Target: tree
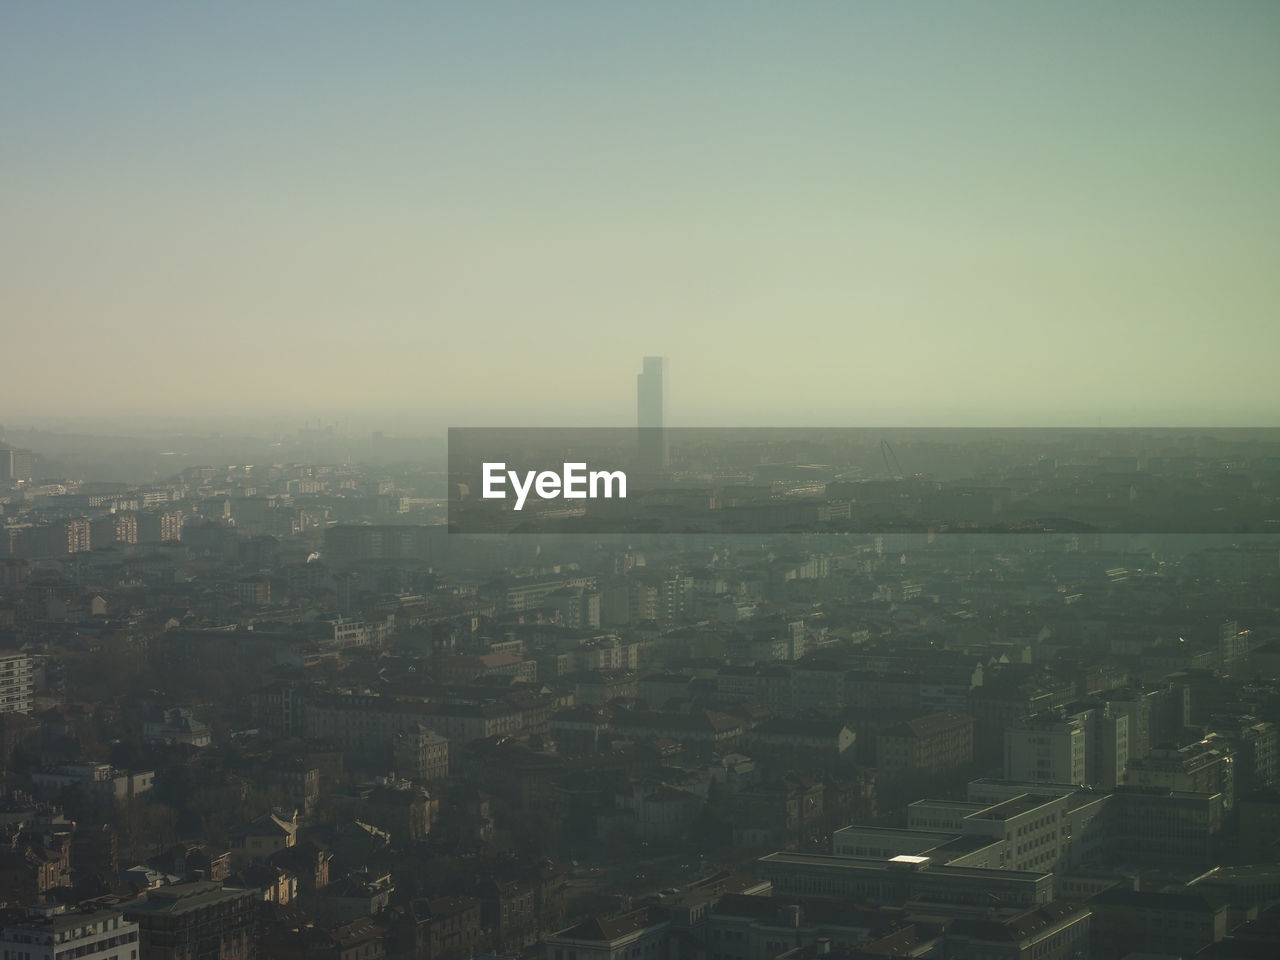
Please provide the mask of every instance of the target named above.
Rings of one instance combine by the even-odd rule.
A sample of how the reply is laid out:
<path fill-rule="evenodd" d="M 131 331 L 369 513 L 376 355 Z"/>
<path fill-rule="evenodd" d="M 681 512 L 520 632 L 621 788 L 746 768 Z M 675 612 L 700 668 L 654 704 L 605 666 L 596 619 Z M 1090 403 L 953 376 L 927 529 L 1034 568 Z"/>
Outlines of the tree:
<path fill-rule="evenodd" d="M 68 819 L 79 822 L 89 818 L 92 811 L 92 800 L 87 789 L 83 783 L 73 782 L 64 786 L 59 793 L 59 802 L 64 814 Z"/>

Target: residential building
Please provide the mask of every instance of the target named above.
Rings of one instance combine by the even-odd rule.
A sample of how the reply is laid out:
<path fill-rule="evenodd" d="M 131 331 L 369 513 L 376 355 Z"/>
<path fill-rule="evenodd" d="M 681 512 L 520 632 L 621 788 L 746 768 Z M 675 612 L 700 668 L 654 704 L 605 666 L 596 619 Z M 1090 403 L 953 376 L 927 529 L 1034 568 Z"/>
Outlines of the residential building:
<path fill-rule="evenodd" d="M 12 904 L 32 904 L 45 902 L 54 890 L 71 885 L 70 863 L 71 835 L 65 831 L 52 835 L 25 835 L 20 833 L 0 845 L 0 900 Z"/>
<path fill-rule="evenodd" d="M 30 713 L 33 705 L 34 689 L 31 657 L 18 651 L 0 651 L 0 713 Z"/>
<path fill-rule="evenodd" d="M 655 908 L 646 907 L 611 918 L 594 918 L 545 938 L 547 960 L 666 960 L 670 926 L 665 914 Z"/>
<path fill-rule="evenodd" d="M 1224 809 L 1231 810 L 1234 804 L 1234 755 L 1230 743 L 1218 734 L 1211 734 L 1199 741 L 1176 749 L 1169 748 L 1154 750 L 1147 757 L 1129 762 L 1126 771 L 1125 782 L 1130 785 L 1159 787 L 1171 791 L 1222 795 Z"/>
<path fill-rule="evenodd" d="M 661 738 L 673 740 L 688 748 L 708 750 L 714 747 L 725 746 L 737 743 L 745 733 L 743 721 L 715 711 L 700 711 L 689 713 L 663 713 L 647 711 L 616 711 L 611 719 L 610 728 L 615 738 L 627 738 L 646 739 Z"/>
<path fill-rule="evenodd" d="M 1226 902 L 1194 892 L 1165 892 L 1113 889 L 1102 892 L 1093 901 L 1094 916 L 1092 956 L 1101 960 L 1112 960 L 1134 954 L 1177 956 L 1192 956 L 1212 944 L 1224 939 L 1227 933 L 1228 907 Z"/>
<path fill-rule="evenodd" d="M 251 607 L 262 606 L 268 604 L 271 598 L 270 579 L 262 575 L 254 575 L 237 580 L 237 598 L 241 605 Z"/>
<path fill-rule="evenodd" d="M 49 797 L 57 797 L 63 788 L 75 784 L 80 784 L 93 799 L 100 802 L 113 801 L 123 801 L 153 789 L 155 775 L 153 771 L 139 771 L 127 772 L 118 770 L 110 764 L 90 761 L 76 761 L 56 764 L 30 774 L 38 795 Z"/>
<path fill-rule="evenodd" d="M 298 886 L 301 891 L 312 893 L 322 890 L 330 884 L 330 865 L 334 855 L 326 849 L 311 841 L 303 841 L 278 851 L 268 857 L 268 863 L 282 867 L 298 877 Z"/>
<path fill-rule="evenodd" d="M 395 890 L 390 873 L 366 870 L 349 874 L 333 882 L 322 892 L 325 913 L 346 923 L 360 918 L 378 915 L 389 906 L 391 897 Z"/>
<path fill-rule="evenodd" d="M 183 707 L 177 707 L 164 710 L 158 710 L 144 723 L 143 736 L 148 743 L 183 744 L 201 748 L 209 745 L 212 741 L 212 732 L 210 726 L 194 718 L 192 709 Z"/>
<path fill-rule="evenodd" d="M 413 900 L 401 908 L 392 908 L 387 941 L 388 960 L 466 960 L 476 955 L 480 947 L 483 934 L 480 900 L 463 896 Z"/>
<path fill-rule="evenodd" d="M 600 610 L 601 596 L 597 591 L 580 587 L 564 587 L 554 591 L 546 597 L 545 604 L 547 608 L 559 614 L 561 623 L 565 626 L 578 629 L 589 628 L 599 628 L 601 621 Z"/>
<path fill-rule="evenodd" d="M 238 868 L 256 859 L 266 859 L 276 852 L 295 846 L 297 830 L 296 813 L 291 819 L 285 819 L 275 813 L 268 813 L 250 822 L 233 827 L 228 834 L 228 844 L 233 868 Z"/>
<path fill-rule="evenodd" d="M 354 752 L 380 748 L 391 750 L 398 735 L 423 726 L 452 741 L 463 743 L 495 736 L 515 734 L 546 720 L 547 706 L 541 703 L 520 706 L 505 700 L 496 700 L 484 703 L 428 703 L 414 699 L 364 695 L 328 695 L 309 701 L 305 709 L 303 729 L 306 736 L 325 741 Z"/>
<path fill-rule="evenodd" d="M 662 783 L 639 783 L 615 797 L 616 809 L 630 813 L 637 838 L 647 841 L 667 841 L 679 839 L 687 831 L 700 799 L 692 794 Z"/>
<path fill-rule="evenodd" d="M 60 906 L 32 910 L 27 919 L 7 926 L 0 935 L 0 956 L 8 960 L 21 960 L 25 958 L 75 958 L 79 960 L 135 960 L 138 956 L 139 930 L 138 924 L 125 919 L 122 913 L 116 910 L 94 910 L 90 912 L 67 912 Z"/>
<path fill-rule="evenodd" d="M 399 734 L 392 746 L 396 773 L 413 780 L 425 781 L 446 779 L 449 773 L 449 740 L 418 723 L 415 728 Z"/>
<path fill-rule="evenodd" d="M 763 755 L 789 758 L 792 763 L 803 761 L 806 766 L 832 769 L 853 763 L 856 735 L 845 722 L 817 717 L 773 717 L 755 726 L 746 737 L 748 751 Z"/>
<path fill-rule="evenodd" d="M 160 887 L 149 891 L 142 898 L 122 906 L 125 919 L 138 925 L 141 960 L 254 960 L 253 930 L 256 913 L 257 891 L 225 887 L 220 882 L 200 881 Z"/>
<path fill-rule="evenodd" d="M 941 775 L 972 763 L 974 755 L 974 719 L 967 715 L 946 710 L 903 722 L 879 733 L 876 739 L 876 764 L 879 771 L 932 775 Z"/>
<path fill-rule="evenodd" d="M 428 836 L 438 807 L 424 787 L 406 781 L 375 784 L 354 808 L 359 811 L 361 820 L 386 831 L 400 843 L 425 840 Z"/>
<path fill-rule="evenodd" d="M 1005 731 L 1005 750 L 1004 775 L 1007 779 L 1026 781 L 1044 781 L 1056 783 L 1083 784 L 1087 782 L 1086 728 L 1080 718 L 1042 714 L 1027 718 Z"/>
<path fill-rule="evenodd" d="M 309 925 L 272 930 L 262 938 L 262 954 L 272 960 L 386 960 L 388 955 L 385 949 L 385 928 L 370 917 L 361 917 L 328 929 Z"/>
<path fill-rule="evenodd" d="M 732 796 L 735 846 L 796 850 L 813 850 L 822 832 L 823 816 L 824 784 L 820 781 L 789 775 L 773 782 L 757 784 L 740 790 Z"/>
<path fill-rule="evenodd" d="M 1254 717 L 1235 717 L 1215 718 L 1214 728 L 1223 734 L 1232 747 L 1235 758 L 1234 767 L 1234 791 L 1238 795 L 1273 784 L 1280 773 L 1280 744 L 1276 724 L 1259 720 Z"/>

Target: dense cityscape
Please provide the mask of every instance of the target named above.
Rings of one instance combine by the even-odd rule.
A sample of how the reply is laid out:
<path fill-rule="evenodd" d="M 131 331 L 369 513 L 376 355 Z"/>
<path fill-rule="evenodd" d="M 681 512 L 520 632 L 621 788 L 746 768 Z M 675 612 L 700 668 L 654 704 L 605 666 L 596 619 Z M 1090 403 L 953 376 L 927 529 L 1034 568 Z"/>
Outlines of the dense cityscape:
<path fill-rule="evenodd" d="M 1280 549 L 1272 535 L 945 532 L 824 535 L 464 535 L 449 532 L 441 460 L 375 436 L 381 459 L 191 466 L 147 483 L 44 475 L 40 451 L 6 445 L 0 571 L 0 720 L 5 766 L 1 875 L 5 957 L 243 957 L 789 960 L 814 956 L 987 957 L 1272 956 L 1280 942 L 1280 631 Z M 1117 455 L 1131 435 L 1029 432 L 964 486 L 989 515 L 1063 485 L 1135 504 L 1151 498 L 1154 472 L 1173 470 L 1206 510 L 1247 500 L 1260 515 L 1280 517 L 1280 458 L 1274 436 L 1173 430 L 1142 434 L 1142 457 Z M 958 464 L 967 451 L 933 437 L 871 447 L 860 466 L 777 462 L 777 448 L 739 450 L 721 477 L 691 472 L 645 388 L 652 357 L 637 386 L 641 451 L 670 488 L 715 482 L 716 502 L 792 503 L 819 485 L 850 502 L 918 501 L 935 477 L 901 472 L 901 458 Z"/>
<path fill-rule="evenodd" d="M 12 960 L 1268 960 L 1280 957 L 1280 261 L 1280 2 L 826 0 L 89 2 L 0 3 L 0 956 Z"/>

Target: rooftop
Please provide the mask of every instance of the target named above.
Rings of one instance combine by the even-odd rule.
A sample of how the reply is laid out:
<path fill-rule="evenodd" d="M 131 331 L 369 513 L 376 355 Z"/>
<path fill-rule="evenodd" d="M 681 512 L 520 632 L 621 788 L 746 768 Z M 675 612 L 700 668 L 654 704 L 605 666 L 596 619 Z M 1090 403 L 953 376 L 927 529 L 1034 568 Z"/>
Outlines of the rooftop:
<path fill-rule="evenodd" d="M 19 929 L 57 934 L 93 923 L 112 920 L 123 916 L 119 910 L 92 910 L 62 913 L 46 916 L 31 916 L 24 920 L 9 925 L 6 929 Z"/>
<path fill-rule="evenodd" d="M 968 819 L 974 819 L 998 821 L 1005 821 L 1037 809 L 1061 798 L 1041 796 L 1030 794 L 1024 794 L 1002 802 L 969 815 Z"/>
<path fill-rule="evenodd" d="M 157 888 L 147 893 L 144 898 L 125 904 L 122 908 L 126 916 L 132 918 L 140 914 L 159 914 L 178 915 L 241 898 L 254 896 L 254 891 L 231 887 L 224 887 L 221 883 L 209 881 L 199 881 L 192 883 L 178 884 Z"/>
<path fill-rule="evenodd" d="M 866 870 L 880 872 L 893 869 L 889 861 L 873 858 L 840 856 L 779 851 L 759 858 L 757 862 L 763 865 L 794 866 L 806 866 L 846 871 Z M 1029 883 L 1052 877 L 1051 873 L 1034 871 L 1018 871 L 947 865 L 930 863 L 927 872 L 933 875 L 979 880 L 1006 881 Z"/>
<path fill-rule="evenodd" d="M 646 907 L 610 918 L 593 918 L 566 930 L 560 931 L 548 939 L 588 940 L 608 943 L 666 921 L 663 913 L 650 907 Z"/>
<path fill-rule="evenodd" d="M 1089 908 L 1080 904 L 1061 901 L 1054 901 L 1023 912 L 1004 920 L 973 918 L 961 918 L 954 921 L 951 928 L 951 933 L 978 939 L 993 941 L 1020 941 L 1032 936 L 1067 919 L 1088 913 Z"/>

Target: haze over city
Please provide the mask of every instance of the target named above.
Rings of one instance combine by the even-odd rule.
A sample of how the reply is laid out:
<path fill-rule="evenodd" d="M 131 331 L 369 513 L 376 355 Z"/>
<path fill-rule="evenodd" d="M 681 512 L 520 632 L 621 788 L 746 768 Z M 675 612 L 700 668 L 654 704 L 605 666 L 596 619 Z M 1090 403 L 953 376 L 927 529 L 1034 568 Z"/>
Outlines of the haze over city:
<path fill-rule="evenodd" d="M 1107 960 L 1280 958 L 1280 259 L 1280 6 L 1274 0 L 641 2 L 49 2 L 0 6 L 0 960 Z"/>
<path fill-rule="evenodd" d="M 0 305 L 13 347 L 0 391 L 4 425 L 127 429 L 342 422 L 354 430 L 439 431 L 448 425 L 625 425 L 633 419 L 635 358 L 658 353 L 672 357 L 671 425 L 1121 425 L 1275 424 L 1280 392 L 1275 380 L 1280 138 L 1274 119 L 1280 82 L 1280 9 L 1274 3 L 872 4 L 868 3 L 425 4 L 7 5 L 0 12 L 0 251 Z"/>

